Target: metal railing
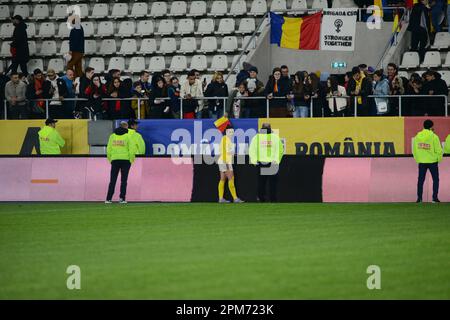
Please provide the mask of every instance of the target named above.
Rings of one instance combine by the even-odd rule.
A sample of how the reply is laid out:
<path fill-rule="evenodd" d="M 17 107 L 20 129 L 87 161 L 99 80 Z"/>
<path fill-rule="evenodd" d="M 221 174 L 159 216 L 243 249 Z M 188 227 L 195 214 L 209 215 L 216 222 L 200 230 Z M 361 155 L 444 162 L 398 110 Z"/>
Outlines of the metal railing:
<path fill-rule="evenodd" d="M 445 95 L 371 95 L 367 96 L 363 96 L 363 98 L 392 100 L 394 98 L 398 98 L 398 116 L 401 117 L 403 108 L 403 99 L 431 99 L 442 98 L 444 101 L 443 105 L 445 117 L 448 117 L 448 97 Z M 205 103 L 210 100 L 217 100 L 222 101 L 223 114 L 227 114 L 227 108 L 230 97 L 203 97 L 181 98 L 180 96 L 180 119 L 183 119 L 185 114 L 185 110 L 183 110 L 183 101 L 194 100 L 202 101 Z M 316 99 L 323 99 L 327 101 L 332 98 L 345 99 L 353 99 L 353 109 L 354 117 L 358 117 L 358 105 L 357 100 L 359 96 L 328 96 L 324 97 L 311 97 L 309 104 L 309 117 L 314 117 L 314 104 Z M 265 100 L 265 105 L 266 117 L 270 118 L 271 101 L 276 100 L 286 100 L 286 106 L 289 101 L 289 97 L 272 97 L 271 99 L 266 96 L 244 96 L 240 97 L 234 97 L 233 100 Z M 65 98 L 64 100 L 56 99 L 39 99 L 28 101 L 27 102 L 32 102 L 45 101 L 45 112 L 46 118 L 49 118 L 49 107 L 51 102 L 59 102 L 62 104 L 57 106 L 63 108 L 62 103 L 66 101 L 81 102 L 88 102 L 90 99 L 82 98 Z M 137 101 L 137 119 L 141 119 L 141 102 L 151 100 L 147 97 L 139 97 L 137 98 L 102 98 L 101 101 Z M 8 104 L 7 100 L 4 100 L 4 119 L 7 120 L 8 110 Z M 89 120 L 96 120 L 95 114 L 94 114 L 89 110 Z M 170 101 L 172 98 L 166 97 L 164 98 L 155 98 L 158 100 Z M 209 109 L 207 106 L 202 109 Z M 351 106 L 347 105 L 347 109 Z M 324 116 L 322 112 L 322 117 Z"/>

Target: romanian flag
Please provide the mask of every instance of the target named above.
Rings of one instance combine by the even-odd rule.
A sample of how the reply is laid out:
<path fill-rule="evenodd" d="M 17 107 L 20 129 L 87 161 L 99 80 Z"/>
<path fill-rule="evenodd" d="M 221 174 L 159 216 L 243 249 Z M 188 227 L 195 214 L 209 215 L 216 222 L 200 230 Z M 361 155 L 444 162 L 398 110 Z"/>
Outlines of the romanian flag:
<path fill-rule="evenodd" d="M 214 124 L 219 131 L 224 132 L 228 125 L 232 124 L 231 123 L 229 119 L 227 117 L 223 116 L 215 121 Z"/>
<path fill-rule="evenodd" d="M 283 17 L 270 11 L 271 27 L 271 44 L 277 44 L 279 47 L 292 49 L 311 50 L 319 50 L 320 43 L 321 23 L 322 14 L 321 12 L 311 15 L 299 18 L 289 17 Z"/>

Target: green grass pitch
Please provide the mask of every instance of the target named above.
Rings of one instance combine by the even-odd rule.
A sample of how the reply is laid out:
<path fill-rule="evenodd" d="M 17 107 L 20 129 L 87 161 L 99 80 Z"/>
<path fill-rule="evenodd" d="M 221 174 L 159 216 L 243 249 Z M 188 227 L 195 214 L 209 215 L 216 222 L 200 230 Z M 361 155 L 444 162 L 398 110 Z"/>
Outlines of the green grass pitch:
<path fill-rule="evenodd" d="M 108 205 L 91 203 L 41 203 L 37 204 L 0 204 L 0 299 L 108 299 L 112 298 L 139 299 L 430 299 L 450 299 L 450 204 L 224 204 L 148 204 Z M 81 290 L 68 290 L 66 268 L 70 265 L 78 265 L 81 269 Z M 367 290 L 368 265 L 378 265 L 381 269 L 381 290 Z"/>

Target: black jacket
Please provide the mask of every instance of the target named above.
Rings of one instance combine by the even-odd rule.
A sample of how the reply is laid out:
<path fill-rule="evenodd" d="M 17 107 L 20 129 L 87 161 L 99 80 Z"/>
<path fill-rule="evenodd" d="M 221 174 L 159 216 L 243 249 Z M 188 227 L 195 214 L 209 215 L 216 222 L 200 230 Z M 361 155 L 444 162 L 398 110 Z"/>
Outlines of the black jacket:
<path fill-rule="evenodd" d="M 426 98 L 426 105 L 425 112 L 430 116 L 443 116 L 445 113 L 445 99 L 442 97 L 436 97 L 434 98 Z M 448 95 L 448 90 L 446 82 L 440 78 L 435 78 L 433 81 L 425 82 L 423 86 L 423 90 L 426 95 L 430 95 L 432 90 L 432 95 Z"/>
<path fill-rule="evenodd" d="M 372 84 L 366 76 L 362 81 L 361 85 L 361 89 L 359 95 L 357 95 L 362 97 L 362 104 L 367 104 L 368 100 L 367 96 L 372 94 L 373 90 Z M 352 78 L 351 78 L 348 83 L 347 91 L 347 95 L 352 97 L 356 96 L 350 92 L 355 91 L 356 87 L 356 81 Z M 354 98 L 351 98 L 350 101 L 353 106 L 354 103 Z"/>
<path fill-rule="evenodd" d="M 19 62 L 28 62 L 29 58 L 28 36 L 27 33 L 26 28 L 27 30 L 27 26 L 22 20 L 15 28 L 13 34 L 13 39 L 11 43 L 11 47 L 16 48 L 17 52 L 17 54 L 14 60 L 18 61 Z"/>
<path fill-rule="evenodd" d="M 159 98 L 168 98 L 168 94 L 166 86 L 162 88 L 156 87 L 151 91 L 149 99 L 150 111 L 150 117 L 153 118 L 160 119 L 165 117 L 164 110 L 168 106 L 170 106 L 170 101 L 165 99 L 162 103 L 158 104 L 155 103 L 155 100 Z"/>
<path fill-rule="evenodd" d="M 274 97 L 285 97 L 290 93 L 292 89 L 290 86 L 290 82 L 289 78 L 287 78 L 281 77 L 277 84 L 278 88 L 278 92 L 274 92 L 274 90 L 275 80 L 273 76 L 270 76 L 265 88 L 265 95 L 273 94 Z M 272 99 L 270 102 L 270 107 L 274 108 L 285 107 L 286 107 L 287 103 L 287 99 Z"/>
<path fill-rule="evenodd" d="M 84 53 L 85 49 L 84 43 L 84 31 L 81 25 L 79 29 L 74 28 L 70 31 L 69 40 L 69 50 L 71 51 Z"/>
<path fill-rule="evenodd" d="M 410 17 L 409 24 L 407 30 L 413 32 L 414 32 L 418 31 L 421 27 L 421 21 L 422 13 L 425 17 L 426 23 L 428 29 L 429 24 L 430 26 L 429 10 L 425 5 L 419 2 L 414 5 L 411 12 Z"/>
<path fill-rule="evenodd" d="M 36 94 L 34 80 L 33 80 L 27 85 L 26 92 L 26 97 L 28 100 L 43 99 L 50 99 L 52 96 L 51 91 L 52 87 L 51 82 L 47 80 L 43 81 L 42 88 L 43 93 L 42 91 L 41 97 L 37 96 Z"/>
<path fill-rule="evenodd" d="M 226 83 L 211 82 L 207 87 L 204 94 L 205 97 L 228 97 L 228 88 Z M 212 111 L 216 111 L 224 108 L 224 100 L 218 99 L 216 100 L 208 100 L 209 109 Z"/>

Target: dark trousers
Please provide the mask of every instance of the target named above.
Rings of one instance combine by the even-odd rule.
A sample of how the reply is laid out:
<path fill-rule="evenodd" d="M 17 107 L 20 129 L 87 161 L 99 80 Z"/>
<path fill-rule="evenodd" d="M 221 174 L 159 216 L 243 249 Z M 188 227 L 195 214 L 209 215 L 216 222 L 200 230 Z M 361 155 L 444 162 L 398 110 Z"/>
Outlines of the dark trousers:
<path fill-rule="evenodd" d="M 120 199 L 125 200 L 126 194 L 128 176 L 131 165 L 130 161 L 126 160 L 113 160 L 111 163 L 111 167 L 110 180 L 107 197 L 107 200 L 111 201 L 114 193 L 115 187 L 119 172 L 120 170 L 121 176 Z"/>
<path fill-rule="evenodd" d="M 17 70 L 20 64 L 20 66 L 21 72 L 26 76 L 28 75 L 27 64 L 27 62 L 25 61 L 19 61 L 21 62 L 16 61 L 12 61 L 11 65 L 5 70 L 5 74 L 7 74 L 10 70 L 13 73 L 17 72 Z"/>
<path fill-rule="evenodd" d="M 427 170 L 429 170 L 431 174 L 433 181 L 433 200 L 438 199 L 439 181 L 439 176 L 438 163 L 419 163 L 419 171 L 418 178 L 417 191 L 417 195 L 418 199 L 422 199 L 423 190 L 423 186 L 425 179 Z"/>
<path fill-rule="evenodd" d="M 267 183 L 269 186 L 269 196 L 270 202 L 276 202 L 277 200 L 277 191 L 278 173 L 272 175 L 264 174 L 264 169 L 268 170 L 267 169 L 267 166 L 261 166 L 260 164 L 259 168 L 258 183 L 258 197 L 259 201 L 264 202 L 266 202 L 266 195 Z"/>
<path fill-rule="evenodd" d="M 28 119 L 30 118 L 30 114 L 29 109 L 27 104 L 23 105 L 19 105 L 9 106 L 8 111 L 8 119 Z"/>
<path fill-rule="evenodd" d="M 73 70 L 75 74 L 76 77 L 81 77 L 83 74 L 82 65 L 82 61 L 84 54 L 80 52 L 72 51 L 72 57 L 70 61 L 68 62 L 67 69 Z"/>
<path fill-rule="evenodd" d="M 428 35 L 427 30 L 421 27 L 420 27 L 416 30 L 411 32 L 411 49 L 415 51 L 418 51 L 421 63 L 423 62 L 426 50 L 426 48 L 428 40 Z"/>

